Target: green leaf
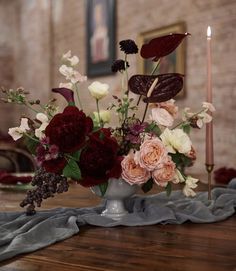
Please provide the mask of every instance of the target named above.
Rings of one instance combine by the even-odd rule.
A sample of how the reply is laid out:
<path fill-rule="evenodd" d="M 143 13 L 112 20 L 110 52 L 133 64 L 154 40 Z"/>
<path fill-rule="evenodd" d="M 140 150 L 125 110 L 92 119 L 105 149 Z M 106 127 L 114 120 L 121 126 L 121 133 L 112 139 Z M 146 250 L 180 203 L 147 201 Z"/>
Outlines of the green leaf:
<path fill-rule="evenodd" d="M 30 151 L 30 153 L 34 154 L 36 153 L 36 149 L 39 143 L 27 137 L 24 138 L 24 143 L 29 151 Z"/>
<path fill-rule="evenodd" d="M 104 196 L 106 192 L 108 186 L 108 182 L 104 182 L 106 183 L 99 184 L 99 188 L 101 193 L 101 196 Z"/>
<path fill-rule="evenodd" d="M 188 157 L 183 154 L 176 152 L 178 153 L 169 153 L 169 154 L 171 157 L 173 161 L 176 165 L 176 166 L 181 168 L 183 167 L 187 167 L 191 165 L 192 163 L 192 162 L 191 158 Z"/>
<path fill-rule="evenodd" d="M 172 187 L 170 182 L 168 182 L 167 186 L 165 188 L 167 196 L 171 196 L 170 195 L 172 191 Z"/>
<path fill-rule="evenodd" d="M 144 193 L 146 193 L 152 189 L 153 185 L 153 180 L 151 179 L 150 178 L 147 182 L 142 185 L 141 189 L 142 189 Z"/>
<path fill-rule="evenodd" d="M 65 167 L 63 171 L 63 175 L 68 178 L 70 178 L 76 180 L 80 180 L 81 178 L 81 172 L 79 167 L 76 161 L 72 159 L 71 158 Z"/>
<path fill-rule="evenodd" d="M 161 133 L 161 130 L 158 125 L 157 125 L 153 122 L 149 125 L 148 126 L 146 129 L 146 132 L 152 132 L 156 135 L 158 136 L 161 135 L 162 131 Z"/>
<path fill-rule="evenodd" d="M 79 150 L 72 154 L 72 156 L 77 160 L 75 161 L 79 161 L 81 152 L 81 150 Z"/>
<path fill-rule="evenodd" d="M 188 134 L 190 133 L 191 127 L 189 123 L 185 124 L 183 124 L 182 127 L 183 131 Z"/>

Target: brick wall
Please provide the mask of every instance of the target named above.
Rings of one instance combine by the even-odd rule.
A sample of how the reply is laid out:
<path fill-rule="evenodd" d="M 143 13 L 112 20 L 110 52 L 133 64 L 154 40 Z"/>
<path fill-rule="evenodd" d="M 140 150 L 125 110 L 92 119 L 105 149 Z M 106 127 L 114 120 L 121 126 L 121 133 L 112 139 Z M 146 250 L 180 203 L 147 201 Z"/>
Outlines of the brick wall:
<path fill-rule="evenodd" d="M 179 107 L 189 106 L 196 110 L 205 99 L 206 85 L 206 27 L 211 24 L 213 32 L 212 45 L 213 71 L 213 81 L 214 103 L 216 107 L 214 131 L 215 159 L 216 168 L 226 165 L 236 167 L 236 153 L 233 149 L 236 144 L 235 132 L 236 124 L 235 118 L 236 112 L 236 75 L 235 48 L 236 36 L 235 32 L 236 22 L 236 0 L 230 0 L 144 0 L 117 0 L 117 41 L 128 38 L 136 39 L 139 33 L 182 21 L 186 21 L 187 29 L 192 35 L 187 41 L 186 78 L 186 85 L 187 97 L 178 101 Z M 49 94 L 48 90 L 50 85 L 56 87 L 63 79 L 58 72 L 60 56 L 69 49 L 80 58 L 80 72 L 85 75 L 86 67 L 86 52 L 85 41 L 86 35 L 85 0 L 47 0 L 39 1 L 25 0 L 20 2 L 21 9 L 20 30 L 20 42 L 17 54 L 17 82 L 26 87 L 34 90 L 38 94 L 46 98 Z M 198 154 L 198 159 L 192 172 L 204 172 L 205 146 L 205 130 L 194 131 L 192 138 Z M 112 75 L 92 79 L 109 83 L 113 93 L 119 94 L 121 85 L 119 76 Z M 81 95 L 88 113 L 95 109 L 94 105 L 88 94 L 87 87 L 93 80 L 88 80 L 81 88 Z M 137 70 L 137 57 L 131 57 L 129 61 L 131 66 L 128 74 L 135 74 Z M 51 23 L 50 22 L 50 2 L 52 6 Z M 108 97 L 104 102 L 104 107 L 110 101 Z M 118 46 L 116 52 L 119 56 Z"/>

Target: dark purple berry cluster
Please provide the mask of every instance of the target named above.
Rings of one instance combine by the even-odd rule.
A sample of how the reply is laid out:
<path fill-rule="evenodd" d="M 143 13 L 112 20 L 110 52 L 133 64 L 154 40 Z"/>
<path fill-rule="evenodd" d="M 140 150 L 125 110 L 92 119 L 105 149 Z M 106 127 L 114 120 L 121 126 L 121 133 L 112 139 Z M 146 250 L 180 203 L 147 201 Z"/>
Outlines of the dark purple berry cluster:
<path fill-rule="evenodd" d="M 36 187 L 35 189 L 27 191 L 26 197 L 25 198 L 20 204 L 21 208 L 27 206 L 26 214 L 28 215 L 32 215 L 36 214 L 35 207 L 40 207 L 43 200 L 54 196 L 55 193 L 62 193 L 68 191 L 69 185 L 66 177 L 56 174 L 47 172 L 42 168 L 41 168 L 37 171 L 36 171 L 35 175 L 32 180 L 31 184 Z"/>

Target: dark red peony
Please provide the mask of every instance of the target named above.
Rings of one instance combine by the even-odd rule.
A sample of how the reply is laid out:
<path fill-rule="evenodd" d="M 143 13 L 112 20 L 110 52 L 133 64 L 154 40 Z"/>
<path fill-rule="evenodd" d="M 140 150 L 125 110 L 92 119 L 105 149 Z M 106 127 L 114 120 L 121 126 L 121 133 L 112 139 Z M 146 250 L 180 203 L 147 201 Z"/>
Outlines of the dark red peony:
<path fill-rule="evenodd" d="M 67 162 L 65 158 L 61 157 L 59 157 L 59 158 L 46 161 L 45 160 L 42 164 L 42 167 L 48 172 L 57 174 L 61 174 L 63 170 L 66 165 Z"/>
<path fill-rule="evenodd" d="M 72 106 L 67 106 L 63 112 L 58 114 L 53 117 L 49 124 L 46 128 L 45 133 L 48 138 L 49 136 L 50 145 L 54 144 L 58 146 L 60 152 L 70 153 L 78 150 L 82 146 L 85 141 L 86 136 L 92 131 L 93 125 L 91 117 L 86 117 L 86 115 L 76 107 Z"/>
<path fill-rule="evenodd" d="M 88 143 L 86 147 L 82 150 L 79 163 L 79 166 L 81 170 L 82 178 L 80 182 L 81 185 L 87 187 L 97 185 L 105 182 L 111 177 L 115 178 L 119 178 L 121 173 L 121 158 L 117 156 L 119 146 L 115 139 L 111 135 L 109 129 L 102 129 L 90 135 Z"/>

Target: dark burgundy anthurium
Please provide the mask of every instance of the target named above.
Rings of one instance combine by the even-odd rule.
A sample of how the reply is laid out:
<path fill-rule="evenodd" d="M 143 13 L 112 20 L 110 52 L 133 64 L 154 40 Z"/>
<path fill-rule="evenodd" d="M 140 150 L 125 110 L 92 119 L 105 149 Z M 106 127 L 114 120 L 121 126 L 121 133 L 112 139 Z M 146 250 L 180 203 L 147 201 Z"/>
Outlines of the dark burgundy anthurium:
<path fill-rule="evenodd" d="M 183 34 L 173 33 L 175 34 L 171 34 L 155 38 L 150 41 L 142 46 L 140 53 L 141 56 L 146 59 L 151 58 L 153 58 L 153 61 L 157 61 L 160 58 L 170 54 L 171 53 L 177 48 L 184 38 L 191 34 L 187 33 Z"/>
<path fill-rule="evenodd" d="M 143 95 L 144 97 L 143 101 L 147 103 L 152 103 L 163 102 L 173 98 L 174 97 L 180 92 L 183 86 L 183 75 L 176 73 L 168 73 L 170 74 L 150 75 L 136 75 L 132 76 L 129 80 L 129 87 L 130 91 L 136 94 Z M 156 84 L 153 90 L 150 94 L 150 96 L 149 97 L 148 92 L 153 83 L 156 78 L 158 79 Z"/>
<path fill-rule="evenodd" d="M 74 93 L 71 89 L 65 88 L 54 88 L 53 87 L 52 92 L 61 94 L 66 100 L 67 101 L 69 105 L 75 105 L 74 97 Z"/>

